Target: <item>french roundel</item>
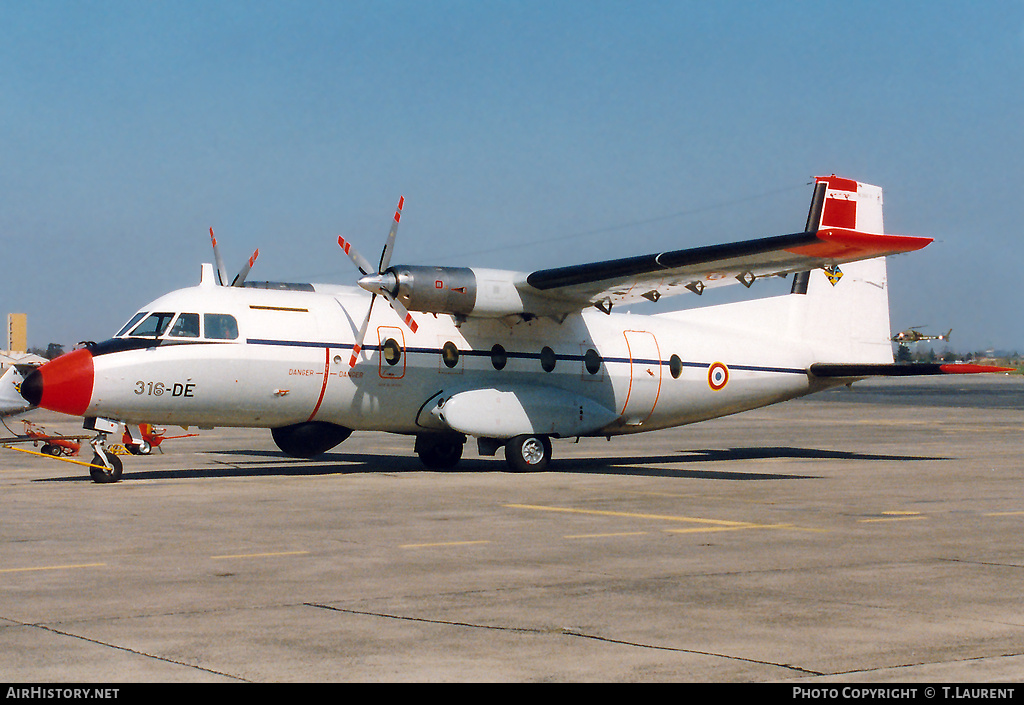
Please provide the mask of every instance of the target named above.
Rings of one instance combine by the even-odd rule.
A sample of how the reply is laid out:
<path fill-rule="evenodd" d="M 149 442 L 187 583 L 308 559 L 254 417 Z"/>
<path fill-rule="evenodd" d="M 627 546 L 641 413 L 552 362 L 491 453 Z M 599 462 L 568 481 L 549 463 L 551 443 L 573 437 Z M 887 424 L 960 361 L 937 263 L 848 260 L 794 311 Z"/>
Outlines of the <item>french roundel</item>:
<path fill-rule="evenodd" d="M 729 378 L 729 371 L 726 365 L 720 362 L 715 362 L 708 368 L 708 385 L 713 391 L 718 391 L 724 388 L 728 382 Z"/>

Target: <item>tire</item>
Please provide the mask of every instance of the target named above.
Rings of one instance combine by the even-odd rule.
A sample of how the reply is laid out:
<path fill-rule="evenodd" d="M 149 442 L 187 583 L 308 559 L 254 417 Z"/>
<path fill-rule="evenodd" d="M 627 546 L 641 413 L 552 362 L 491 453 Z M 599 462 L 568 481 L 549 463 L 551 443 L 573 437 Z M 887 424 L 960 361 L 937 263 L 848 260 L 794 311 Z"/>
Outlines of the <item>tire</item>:
<path fill-rule="evenodd" d="M 110 468 L 94 466 L 104 466 L 103 460 L 98 454 L 94 454 L 90 471 L 90 476 L 94 482 L 104 484 L 118 482 L 121 477 L 123 467 L 122 462 L 118 456 L 111 454 L 107 456 L 112 467 Z"/>
<path fill-rule="evenodd" d="M 139 444 L 127 444 L 126 448 L 132 455 L 150 455 L 152 448 L 148 441 L 143 441 Z"/>
<path fill-rule="evenodd" d="M 509 440 L 505 446 L 505 454 L 507 463 L 513 472 L 538 472 L 546 470 L 551 459 L 552 453 L 551 444 L 549 438 L 543 435 L 520 435 Z"/>
<path fill-rule="evenodd" d="M 416 451 L 421 461 L 428 469 L 448 469 L 456 466 L 461 459 L 464 447 L 464 437 L 454 438 L 442 437 L 429 439 L 425 438 L 417 440 L 417 446 Z"/>

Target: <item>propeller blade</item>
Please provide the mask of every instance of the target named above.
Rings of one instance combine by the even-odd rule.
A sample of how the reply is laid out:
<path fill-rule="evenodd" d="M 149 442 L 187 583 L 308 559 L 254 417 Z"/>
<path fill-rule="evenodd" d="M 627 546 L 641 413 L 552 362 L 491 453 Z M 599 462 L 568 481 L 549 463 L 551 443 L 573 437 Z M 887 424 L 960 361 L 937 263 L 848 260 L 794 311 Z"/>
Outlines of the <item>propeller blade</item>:
<path fill-rule="evenodd" d="M 385 246 L 382 252 L 380 262 L 378 269 L 378 273 L 382 273 L 388 268 L 394 247 L 398 225 L 399 225 L 401 215 L 404 204 L 404 196 L 400 196 L 399 202 L 394 217 Z"/>
<path fill-rule="evenodd" d="M 418 330 L 418 325 L 404 305 L 398 301 L 387 287 L 388 276 L 393 281 L 397 292 L 397 276 L 393 273 L 385 274 L 389 266 L 404 203 L 404 195 L 399 200 L 388 236 L 376 272 L 370 263 L 358 251 L 353 245 L 342 236 L 337 237 L 339 245 L 350 258 L 362 274 L 362 278 L 358 281 L 358 285 L 372 294 L 369 308 L 354 343 L 349 363 L 350 367 L 355 367 L 362 349 L 374 303 L 378 295 L 384 297 L 403 322 L 414 333 Z"/>
<path fill-rule="evenodd" d="M 417 332 L 418 325 L 403 304 L 402 304 L 385 289 L 381 289 L 380 293 L 388 302 L 412 333 Z"/>
<path fill-rule="evenodd" d="M 257 249 L 249 259 L 247 262 L 231 282 L 231 286 L 238 287 L 242 287 L 247 276 L 259 255 L 259 250 Z"/>
<path fill-rule="evenodd" d="M 374 302 L 376 298 L 376 293 L 371 298 L 371 300 L 366 317 L 358 333 L 352 350 L 352 354 L 349 362 L 350 368 L 355 366 L 362 348 L 365 336 L 367 331 Z"/>
<path fill-rule="evenodd" d="M 363 275 L 369 275 L 373 270 L 372 265 L 356 249 L 350 242 L 339 235 L 338 242 L 343 251 L 347 254 Z"/>
<path fill-rule="evenodd" d="M 219 282 L 222 286 L 227 284 L 227 274 L 217 243 L 212 226 L 210 229 L 210 233 L 215 259 L 215 264 L 219 279 Z"/>

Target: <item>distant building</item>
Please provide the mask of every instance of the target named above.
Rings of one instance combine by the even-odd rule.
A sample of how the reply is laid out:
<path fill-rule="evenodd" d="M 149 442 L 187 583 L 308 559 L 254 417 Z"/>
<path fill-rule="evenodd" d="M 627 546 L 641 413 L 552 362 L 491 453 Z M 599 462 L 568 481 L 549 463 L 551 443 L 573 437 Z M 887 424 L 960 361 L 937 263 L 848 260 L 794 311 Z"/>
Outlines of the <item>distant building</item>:
<path fill-rule="evenodd" d="M 27 340 L 27 314 L 21 313 L 10 313 L 8 316 L 6 350 L 12 353 L 24 353 L 28 351 Z"/>
<path fill-rule="evenodd" d="M 0 351 L 0 372 L 4 371 L 9 366 L 15 365 L 22 366 L 37 366 L 46 362 L 45 358 L 27 352 L 27 314 L 21 313 L 8 313 L 7 325 L 6 348 Z"/>

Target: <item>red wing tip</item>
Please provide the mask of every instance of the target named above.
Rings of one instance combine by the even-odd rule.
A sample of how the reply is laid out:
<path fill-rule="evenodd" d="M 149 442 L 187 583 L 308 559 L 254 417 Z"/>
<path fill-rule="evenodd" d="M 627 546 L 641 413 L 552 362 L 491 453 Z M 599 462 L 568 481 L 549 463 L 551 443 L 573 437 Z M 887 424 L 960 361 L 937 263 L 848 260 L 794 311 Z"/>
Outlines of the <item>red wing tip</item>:
<path fill-rule="evenodd" d="M 1005 367 L 985 365 L 957 363 L 958 364 L 946 364 L 940 365 L 941 371 L 945 374 L 970 374 L 1008 372 L 1017 372 L 1016 368 Z"/>
<path fill-rule="evenodd" d="M 920 249 L 933 242 L 933 238 L 927 237 L 866 232 L 844 228 L 831 227 L 820 230 L 817 234 L 821 240 L 835 240 L 841 242 L 848 242 L 852 244 L 870 244 L 881 245 L 890 244 L 913 249 Z"/>
<path fill-rule="evenodd" d="M 923 237 L 870 233 L 842 228 L 827 228 L 817 231 L 816 236 L 819 242 L 787 249 L 791 253 L 820 258 L 836 258 L 840 260 L 851 261 L 878 256 L 909 252 L 921 249 L 933 242 L 932 238 Z"/>

